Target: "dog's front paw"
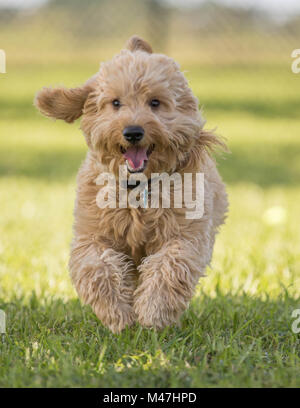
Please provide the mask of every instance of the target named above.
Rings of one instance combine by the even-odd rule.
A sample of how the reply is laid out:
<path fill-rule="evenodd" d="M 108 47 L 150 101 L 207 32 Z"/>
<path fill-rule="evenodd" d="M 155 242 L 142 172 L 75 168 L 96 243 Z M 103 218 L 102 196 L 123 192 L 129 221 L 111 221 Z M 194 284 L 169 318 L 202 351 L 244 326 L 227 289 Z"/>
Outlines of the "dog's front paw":
<path fill-rule="evenodd" d="M 134 310 L 137 317 L 137 321 L 143 326 L 150 327 L 158 329 L 162 329 L 167 326 L 177 324 L 183 309 L 179 307 L 178 302 L 163 288 L 154 287 L 153 290 L 149 290 L 149 288 L 142 284 L 138 288 L 135 293 Z"/>
<path fill-rule="evenodd" d="M 106 249 L 101 256 L 97 255 L 85 259 L 78 268 L 74 262 L 71 266 L 72 279 L 81 298 L 85 303 L 90 305 L 97 316 L 105 326 L 107 326 L 112 332 L 117 333 L 121 331 L 127 326 L 131 326 L 136 320 L 133 307 L 133 294 L 135 287 L 135 279 L 132 262 L 124 255 L 117 252 L 112 249 Z"/>
<path fill-rule="evenodd" d="M 106 327 L 107 327 L 114 333 L 119 333 L 127 327 L 129 327 L 135 323 L 136 319 L 133 307 L 128 304 L 115 304 L 107 305 L 104 309 L 102 303 L 93 305 L 93 309 L 96 315 Z"/>

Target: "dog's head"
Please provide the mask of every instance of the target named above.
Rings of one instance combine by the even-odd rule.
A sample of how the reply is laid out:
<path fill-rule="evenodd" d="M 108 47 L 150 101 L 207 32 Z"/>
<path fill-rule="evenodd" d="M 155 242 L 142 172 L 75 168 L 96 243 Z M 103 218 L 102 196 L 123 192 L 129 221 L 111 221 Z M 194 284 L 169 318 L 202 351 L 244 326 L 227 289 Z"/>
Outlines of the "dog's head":
<path fill-rule="evenodd" d="M 183 74 L 174 60 L 164 55 L 153 53 L 149 44 L 137 37 L 133 37 L 127 42 L 127 47 L 110 61 L 102 64 L 98 73 L 80 87 L 71 89 L 61 88 L 44 88 L 37 94 L 35 102 L 42 114 L 71 123 L 82 115 L 81 127 L 89 147 L 100 162 L 116 173 L 120 164 L 126 164 L 129 173 L 143 172 L 148 176 L 154 172 L 173 172 L 186 164 L 200 154 L 201 149 L 217 143 L 215 136 L 202 130 L 203 124 L 198 107 L 198 101 L 193 95 Z"/>

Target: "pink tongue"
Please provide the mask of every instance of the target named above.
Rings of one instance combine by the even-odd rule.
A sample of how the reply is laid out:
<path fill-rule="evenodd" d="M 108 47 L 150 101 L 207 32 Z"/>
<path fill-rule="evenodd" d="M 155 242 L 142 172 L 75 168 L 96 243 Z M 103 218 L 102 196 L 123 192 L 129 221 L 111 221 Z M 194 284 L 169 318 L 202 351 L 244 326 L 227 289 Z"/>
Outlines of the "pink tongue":
<path fill-rule="evenodd" d="M 128 150 L 124 153 L 124 157 L 129 161 L 131 167 L 135 169 L 140 167 L 143 163 L 143 161 L 148 160 L 147 153 L 147 149 L 142 147 L 141 147 L 136 146 L 128 148 Z"/>

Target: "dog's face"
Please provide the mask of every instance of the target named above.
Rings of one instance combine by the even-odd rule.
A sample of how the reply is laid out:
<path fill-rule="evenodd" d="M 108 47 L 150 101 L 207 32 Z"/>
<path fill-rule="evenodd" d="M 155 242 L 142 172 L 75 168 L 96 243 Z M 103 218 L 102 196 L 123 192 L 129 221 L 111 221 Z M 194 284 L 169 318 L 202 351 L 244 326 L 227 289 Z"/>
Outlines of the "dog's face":
<path fill-rule="evenodd" d="M 133 173 L 143 172 L 148 177 L 154 172 L 173 172 L 188 159 L 189 154 L 199 138 L 203 124 L 198 109 L 198 104 L 177 64 L 169 57 L 159 54 L 152 54 L 150 45 L 134 36 L 128 43 L 128 47 L 110 61 L 101 65 L 100 71 L 83 86 L 75 89 L 44 89 L 37 95 L 36 104 L 45 115 L 72 122 L 83 114 L 81 125 L 89 147 L 100 162 L 106 167 L 117 174 L 119 165 L 126 164 L 128 172 Z"/>

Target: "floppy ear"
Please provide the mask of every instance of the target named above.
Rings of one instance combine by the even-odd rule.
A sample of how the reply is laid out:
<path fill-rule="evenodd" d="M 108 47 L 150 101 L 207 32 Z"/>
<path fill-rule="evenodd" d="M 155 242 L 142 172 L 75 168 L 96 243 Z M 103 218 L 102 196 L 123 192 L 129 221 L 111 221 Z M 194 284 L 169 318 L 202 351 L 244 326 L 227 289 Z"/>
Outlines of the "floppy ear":
<path fill-rule="evenodd" d="M 153 52 L 152 49 L 152 47 L 145 41 L 141 38 L 137 36 L 134 36 L 130 38 L 126 44 L 126 48 L 133 52 L 137 51 L 138 50 L 143 51 L 150 54 Z"/>
<path fill-rule="evenodd" d="M 204 149 L 210 154 L 214 153 L 215 152 L 229 152 L 229 148 L 227 146 L 225 142 L 225 139 L 215 134 L 214 130 L 207 130 L 201 129 L 198 141 L 198 148 L 203 149 Z"/>
<path fill-rule="evenodd" d="M 219 153 L 223 152 L 230 153 L 230 151 L 225 142 L 222 138 L 216 135 L 213 130 L 207 130 L 201 129 L 198 137 L 195 144 L 189 154 L 186 160 L 182 163 L 181 167 L 185 169 L 185 171 L 191 171 L 191 169 L 195 169 L 201 161 L 203 157 L 203 153 L 204 151 L 206 156 L 207 154 L 213 158 L 213 153 Z"/>
<path fill-rule="evenodd" d="M 82 115 L 84 104 L 89 94 L 93 89 L 91 79 L 84 85 L 77 88 L 71 88 L 69 89 L 64 87 L 52 88 L 44 88 L 37 93 L 34 101 L 35 105 L 43 115 L 50 117 L 64 120 L 69 123 L 73 122 Z"/>

